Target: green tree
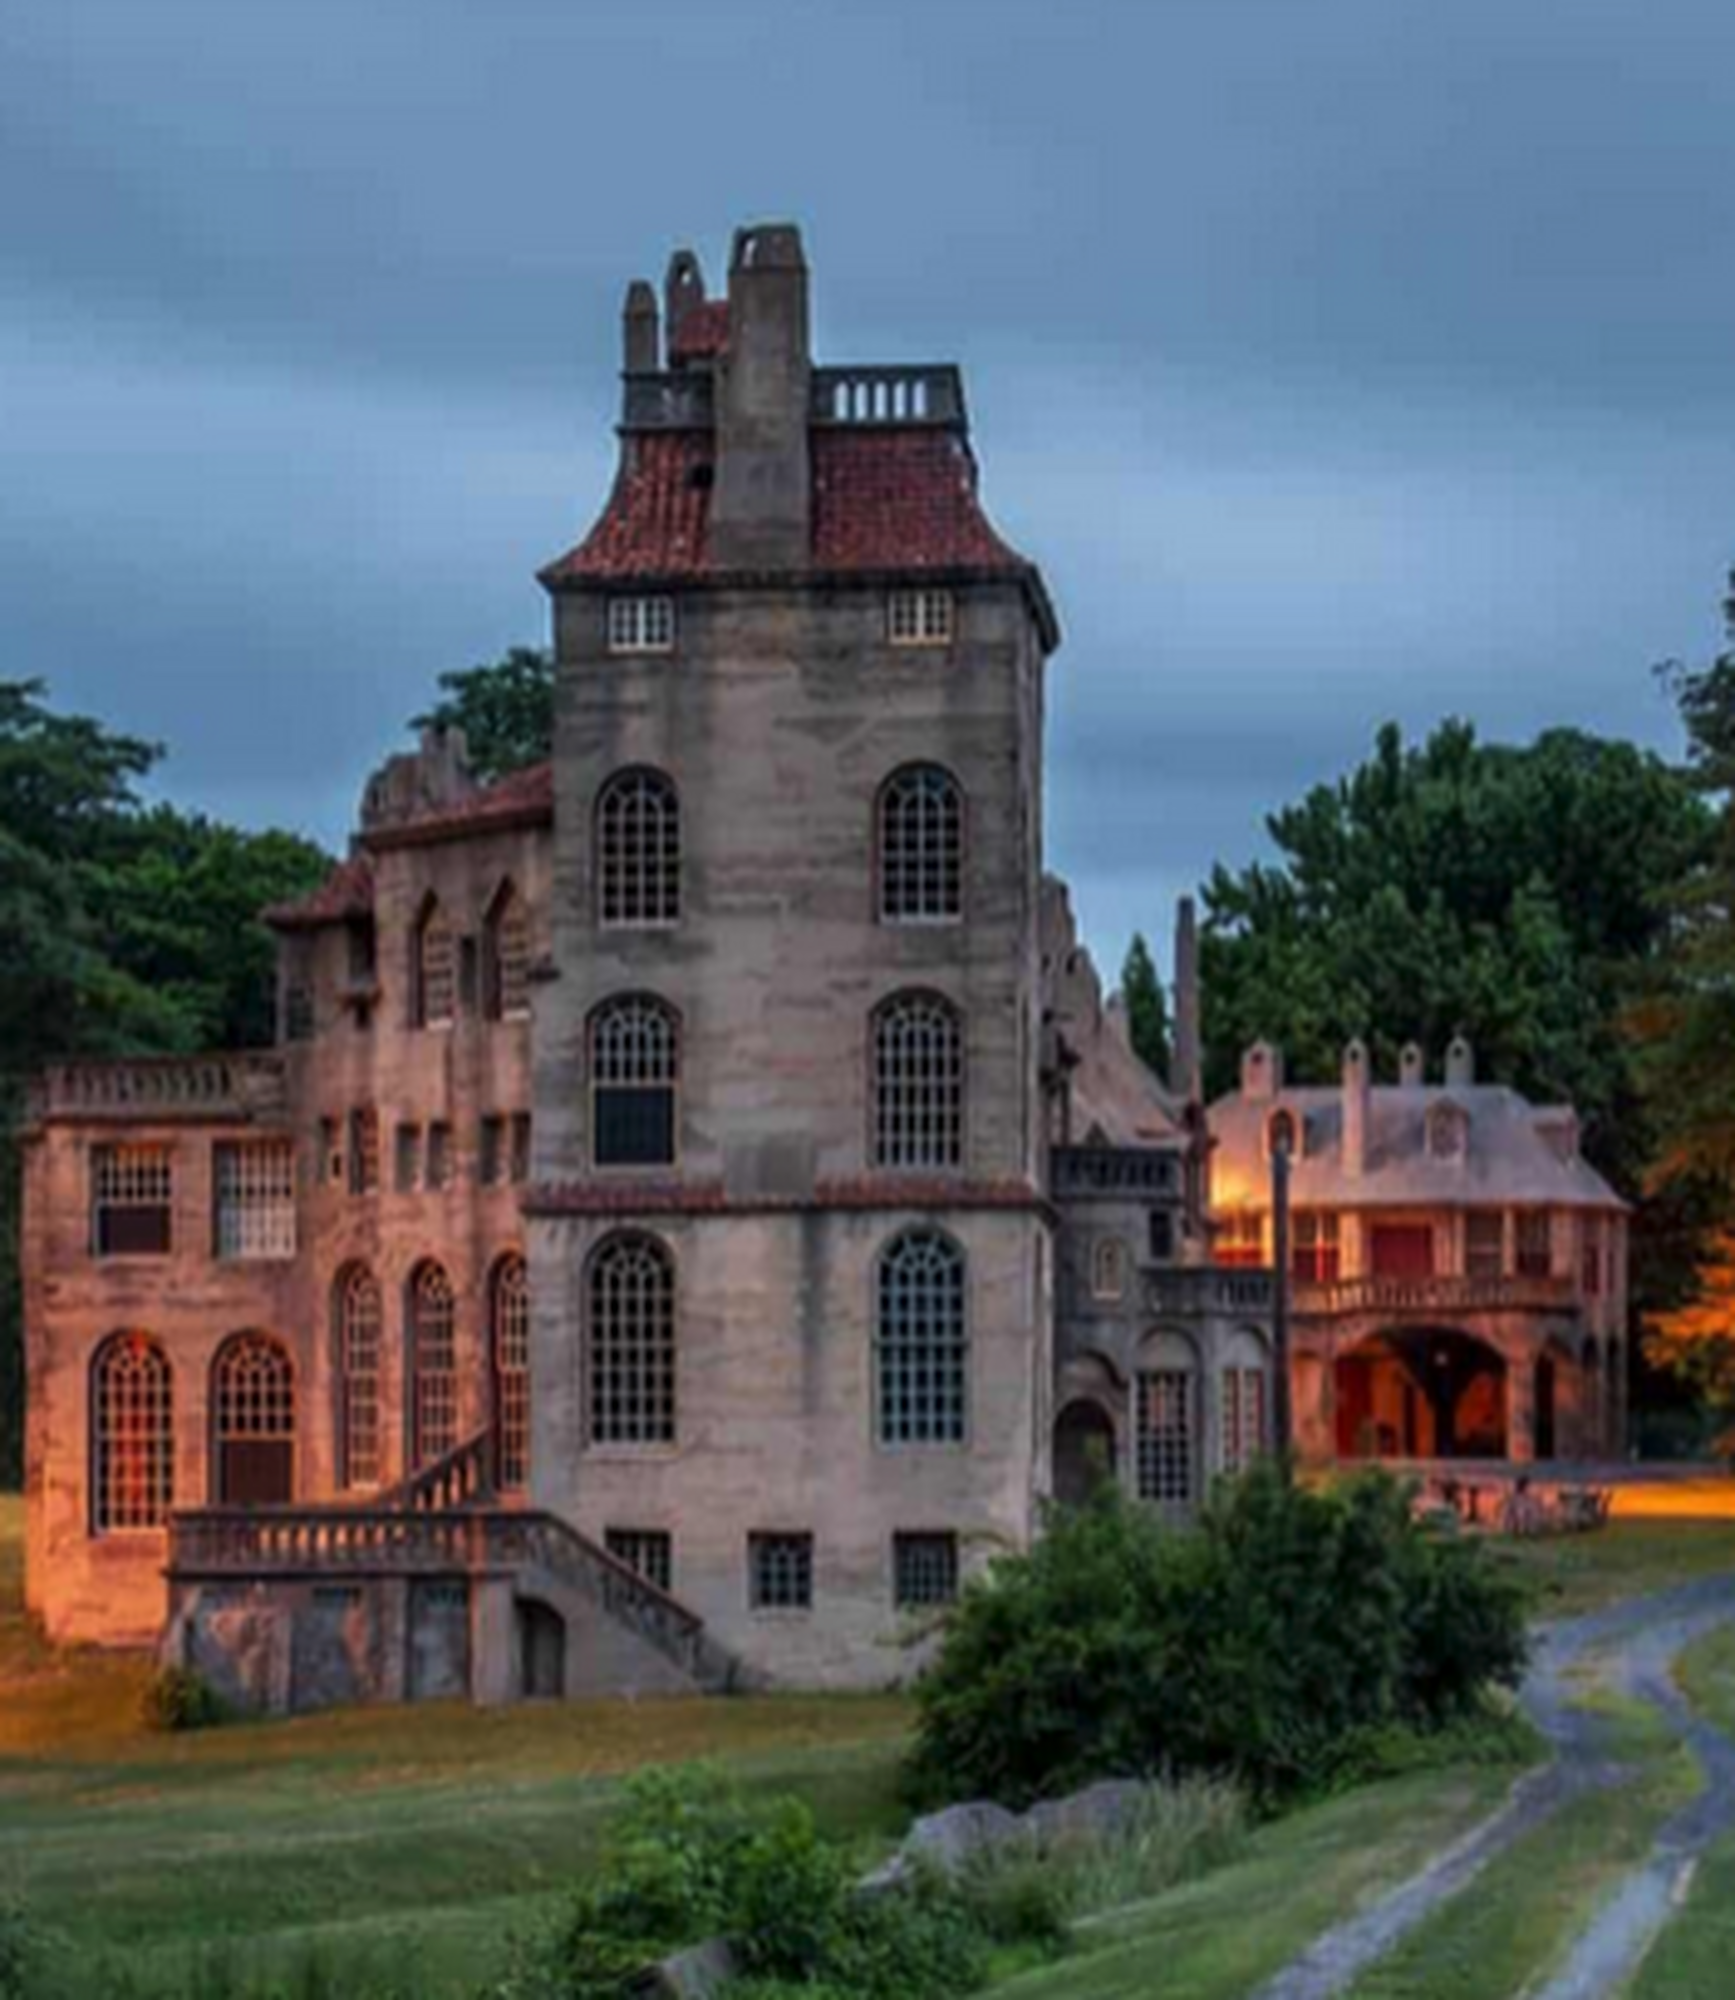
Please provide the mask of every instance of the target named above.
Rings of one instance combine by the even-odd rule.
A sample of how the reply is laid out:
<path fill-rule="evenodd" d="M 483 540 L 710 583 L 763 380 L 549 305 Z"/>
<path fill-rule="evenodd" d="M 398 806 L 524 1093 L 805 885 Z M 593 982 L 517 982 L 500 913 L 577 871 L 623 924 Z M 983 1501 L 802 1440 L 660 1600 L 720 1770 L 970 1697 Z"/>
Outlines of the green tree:
<path fill-rule="evenodd" d="M 465 734 L 472 768 L 485 780 L 492 780 L 550 757 L 553 738 L 554 662 L 547 649 L 514 646 L 498 661 L 440 675 L 441 697 L 431 709 L 413 719 L 411 727 L 459 727 Z"/>
<path fill-rule="evenodd" d="M 1149 947 L 1142 933 L 1135 933 L 1124 958 L 1119 989 L 1125 1009 L 1129 1034 L 1134 1051 L 1153 1073 L 1166 1079 L 1169 1074 L 1172 1057 L 1170 1027 L 1166 999 Z"/>

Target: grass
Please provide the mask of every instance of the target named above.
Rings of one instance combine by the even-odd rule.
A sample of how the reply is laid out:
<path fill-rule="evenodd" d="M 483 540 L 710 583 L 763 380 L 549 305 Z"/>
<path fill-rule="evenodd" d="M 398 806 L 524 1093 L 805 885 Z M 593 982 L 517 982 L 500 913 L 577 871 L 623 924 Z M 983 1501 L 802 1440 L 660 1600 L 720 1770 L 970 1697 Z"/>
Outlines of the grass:
<path fill-rule="evenodd" d="M 1500 1547 L 1531 1588 L 1535 1614 L 1549 1619 L 1599 1610 L 1620 1599 L 1672 1587 L 1735 1568 L 1735 1520 L 1648 1518 L 1619 1518 L 1594 1533 L 1501 1542 Z"/>

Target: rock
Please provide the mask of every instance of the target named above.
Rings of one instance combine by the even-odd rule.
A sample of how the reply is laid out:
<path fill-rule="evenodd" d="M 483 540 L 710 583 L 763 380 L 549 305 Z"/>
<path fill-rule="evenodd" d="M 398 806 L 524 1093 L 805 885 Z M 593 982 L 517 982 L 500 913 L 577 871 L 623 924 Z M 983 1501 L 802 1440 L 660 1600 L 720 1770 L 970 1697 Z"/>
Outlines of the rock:
<path fill-rule="evenodd" d="M 726 1939 L 711 1938 L 660 1961 L 651 1969 L 644 1984 L 638 1990 L 649 2000 L 718 2000 L 737 1973 L 732 1951 Z"/>
<path fill-rule="evenodd" d="M 1037 1803 L 1023 1817 L 1019 1826 L 1039 1851 L 1076 1840 L 1098 1840 L 1114 1837 L 1138 1815 L 1147 1797 L 1147 1785 L 1133 1780 L 1103 1780 L 1065 1798 Z"/>
<path fill-rule="evenodd" d="M 903 1845 L 901 1857 L 924 1859 L 947 1873 L 967 1865 L 975 1855 L 1019 1837 L 1023 1829 L 1017 1816 L 997 1804 L 981 1802 L 953 1806 L 915 1821 Z"/>

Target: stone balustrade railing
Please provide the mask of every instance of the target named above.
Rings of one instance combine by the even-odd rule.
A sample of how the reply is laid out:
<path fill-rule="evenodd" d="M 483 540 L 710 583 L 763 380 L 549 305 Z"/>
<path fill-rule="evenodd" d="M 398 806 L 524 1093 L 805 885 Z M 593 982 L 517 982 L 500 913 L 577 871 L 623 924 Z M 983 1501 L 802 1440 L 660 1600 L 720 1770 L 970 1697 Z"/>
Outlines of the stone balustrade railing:
<path fill-rule="evenodd" d="M 1321 1283 L 1296 1282 L 1292 1295 L 1296 1314 L 1322 1317 L 1368 1312 L 1426 1315 L 1448 1312 L 1563 1310 L 1573 1306 L 1577 1296 L 1573 1280 L 1564 1275 L 1477 1277 L 1454 1275 L 1406 1277 L 1369 1275 Z"/>
<path fill-rule="evenodd" d="M 1051 1192 L 1056 1198 L 1085 1197 L 1137 1198 L 1155 1194 L 1172 1194 L 1179 1189 L 1181 1167 L 1176 1155 L 1166 1148 L 1056 1146 L 1050 1154 L 1049 1177 Z"/>
<path fill-rule="evenodd" d="M 250 1119 L 281 1112 L 286 1105 L 284 1064 L 274 1052 L 56 1063 L 38 1072 L 30 1086 L 29 1113 L 34 1120 L 75 1119 L 158 1121 L 192 1118 L 202 1120 Z"/>
<path fill-rule="evenodd" d="M 960 371 L 951 364 L 837 366 L 814 369 L 811 387 L 811 421 L 822 426 L 910 425 L 963 427 L 965 420 L 964 395 Z"/>
<path fill-rule="evenodd" d="M 492 1501 L 496 1495 L 494 1442 L 491 1430 L 483 1430 L 465 1439 L 437 1459 L 380 1495 L 380 1505 L 421 1511 L 443 1511 Z"/>
<path fill-rule="evenodd" d="M 1267 1269 L 1208 1266 L 1181 1266 L 1147 1269 L 1143 1278 L 1147 1308 L 1154 1313 L 1182 1316 L 1193 1314 L 1248 1315 L 1268 1316 L 1273 1306 L 1273 1273 Z"/>

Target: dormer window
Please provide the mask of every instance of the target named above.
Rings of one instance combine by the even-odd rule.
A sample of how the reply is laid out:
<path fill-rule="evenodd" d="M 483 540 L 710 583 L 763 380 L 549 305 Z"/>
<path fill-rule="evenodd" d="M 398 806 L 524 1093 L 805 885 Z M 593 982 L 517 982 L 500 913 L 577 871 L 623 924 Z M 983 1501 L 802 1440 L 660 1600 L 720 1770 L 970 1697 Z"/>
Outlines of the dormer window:
<path fill-rule="evenodd" d="M 888 630 L 891 643 L 896 646 L 943 646 L 951 643 L 954 631 L 954 609 L 952 592 L 938 589 L 919 589 L 893 592 L 889 602 Z"/>
<path fill-rule="evenodd" d="M 1443 1161 L 1462 1160 L 1468 1151 L 1469 1117 L 1459 1105 L 1441 1102 L 1430 1109 L 1427 1120 L 1427 1150 L 1431 1158 Z"/>
<path fill-rule="evenodd" d="M 1294 1114 L 1285 1108 L 1272 1113 L 1267 1123 L 1267 1152 L 1274 1157 L 1281 1153 L 1293 1159 L 1298 1153 L 1298 1125 Z"/>
<path fill-rule="evenodd" d="M 609 601 L 607 617 L 607 643 L 609 652 L 617 654 L 670 652 L 673 648 L 675 636 L 674 598 L 665 595 L 618 596 Z"/>

